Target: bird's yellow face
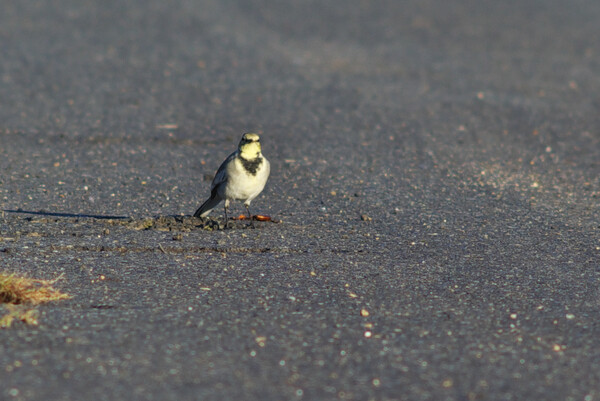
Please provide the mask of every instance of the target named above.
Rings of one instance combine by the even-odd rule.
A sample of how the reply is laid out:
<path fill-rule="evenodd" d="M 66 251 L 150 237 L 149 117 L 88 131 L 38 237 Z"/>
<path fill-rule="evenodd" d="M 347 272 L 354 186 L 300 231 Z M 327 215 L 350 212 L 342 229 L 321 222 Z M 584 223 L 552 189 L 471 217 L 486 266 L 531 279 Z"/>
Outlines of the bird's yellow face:
<path fill-rule="evenodd" d="M 261 148 L 259 135 L 252 133 L 247 133 L 243 135 L 243 136 L 239 144 L 239 149 L 242 157 L 246 159 L 251 159 L 255 158 L 259 156 L 261 152 Z"/>

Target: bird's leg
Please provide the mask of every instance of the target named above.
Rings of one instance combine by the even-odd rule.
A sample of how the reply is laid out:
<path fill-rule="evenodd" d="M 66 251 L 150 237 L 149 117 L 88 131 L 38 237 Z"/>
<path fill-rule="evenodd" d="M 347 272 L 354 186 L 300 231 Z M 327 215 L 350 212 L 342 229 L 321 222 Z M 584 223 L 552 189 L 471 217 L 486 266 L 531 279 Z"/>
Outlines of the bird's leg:
<path fill-rule="evenodd" d="M 227 210 L 228 212 L 228 201 L 226 201 L 224 207 L 224 214 L 225 220 L 224 225 L 224 229 L 227 229 L 228 221 Z"/>
<path fill-rule="evenodd" d="M 250 220 L 250 224 L 249 225 L 253 228 L 255 228 L 253 218 L 249 208 L 249 205 L 247 204 L 245 205 L 247 210 L 248 216 Z"/>

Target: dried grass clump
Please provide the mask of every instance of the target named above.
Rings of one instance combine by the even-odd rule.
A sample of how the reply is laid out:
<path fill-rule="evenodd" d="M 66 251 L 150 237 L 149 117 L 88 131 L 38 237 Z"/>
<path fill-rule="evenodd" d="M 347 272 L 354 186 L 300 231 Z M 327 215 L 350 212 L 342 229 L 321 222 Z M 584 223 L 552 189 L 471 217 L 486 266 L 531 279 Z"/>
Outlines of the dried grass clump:
<path fill-rule="evenodd" d="M 10 327 L 14 320 L 18 320 L 31 325 L 37 325 L 38 321 L 37 319 L 39 314 L 37 309 L 29 309 L 14 305 L 7 305 L 6 308 L 8 310 L 8 314 L 0 318 L 0 328 L 5 328 Z"/>
<path fill-rule="evenodd" d="M 38 310 L 34 309 L 30 309 L 20 306 L 31 305 L 35 305 L 47 302 L 71 298 L 68 294 L 63 293 L 53 287 L 53 284 L 60 279 L 62 275 L 53 280 L 44 280 L 25 277 L 19 277 L 14 274 L 10 274 L 0 273 L 0 304 L 7 304 L 8 314 L 0 318 L 0 327 L 9 327 L 14 320 L 20 320 L 29 324 L 37 325 Z"/>

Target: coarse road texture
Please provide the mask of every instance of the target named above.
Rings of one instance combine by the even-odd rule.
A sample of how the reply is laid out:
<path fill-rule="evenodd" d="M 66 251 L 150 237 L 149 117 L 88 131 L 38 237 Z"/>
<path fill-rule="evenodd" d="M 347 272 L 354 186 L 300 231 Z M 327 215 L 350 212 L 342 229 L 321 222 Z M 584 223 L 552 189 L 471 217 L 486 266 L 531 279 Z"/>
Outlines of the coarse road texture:
<path fill-rule="evenodd" d="M 39 326 L 17 322 L 0 332 L 0 400 L 600 400 L 600 47 L 600 3 L 596 0 L 497 0 L 175 1 L 26 0 L 3 2 L 0 18 L 0 270 L 49 279 L 64 275 L 55 285 L 73 298 L 39 306 Z M 257 222 L 255 230 L 238 221 L 230 230 L 213 230 L 223 219 L 219 209 L 208 227 L 189 217 L 209 193 L 211 175 L 247 131 L 259 133 L 273 173 L 266 189 L 252 204 L 253 210 L 282 222 Z M 231 211 L 239 215 L 246 210 L 237 202 Z"/>

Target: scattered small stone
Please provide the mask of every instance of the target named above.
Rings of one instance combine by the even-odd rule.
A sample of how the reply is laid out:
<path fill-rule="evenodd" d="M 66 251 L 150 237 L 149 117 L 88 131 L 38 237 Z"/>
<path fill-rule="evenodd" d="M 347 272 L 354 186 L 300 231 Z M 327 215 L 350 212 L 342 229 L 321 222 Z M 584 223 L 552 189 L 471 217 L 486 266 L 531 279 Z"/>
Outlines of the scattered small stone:
<path fill-rule="evenodd" d="M 265 347 L 265 344 L 267 340 L 267 337 L 265 336 L 258 336 L 255 338 L 255 342 L 259 345 L 260 348 Z"/>
<path fill-rule="evenodd" d="M 365 214 L 362 214 L 361 216 L 361 220 L 364 221 L 372 221 L 372 218 L 369 216 Z"/>

